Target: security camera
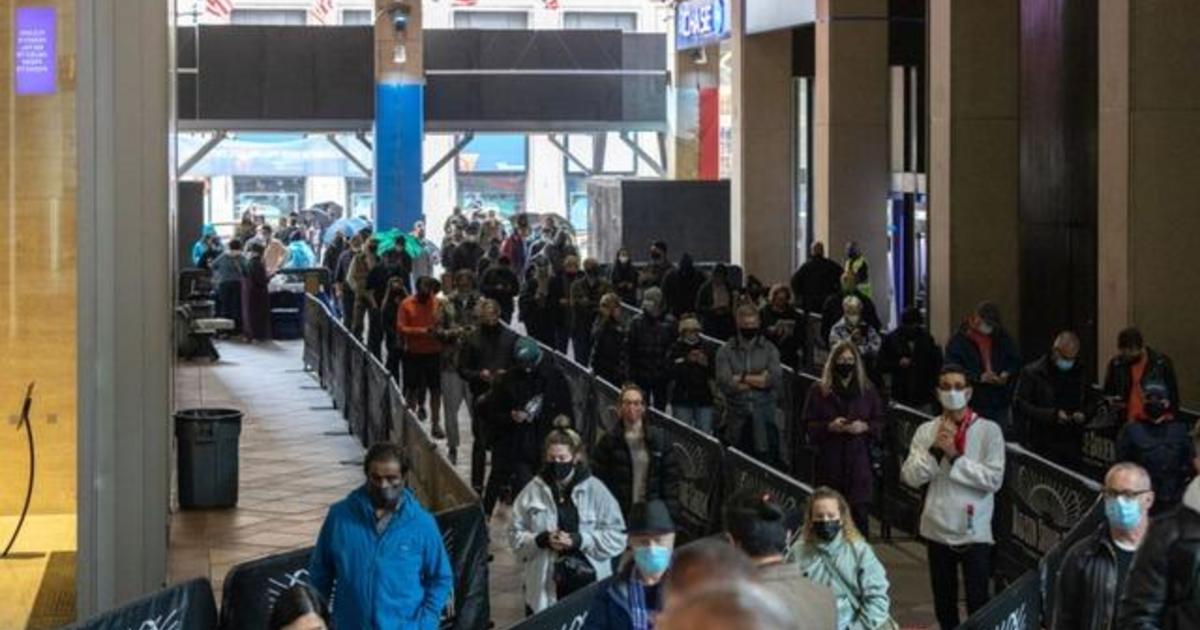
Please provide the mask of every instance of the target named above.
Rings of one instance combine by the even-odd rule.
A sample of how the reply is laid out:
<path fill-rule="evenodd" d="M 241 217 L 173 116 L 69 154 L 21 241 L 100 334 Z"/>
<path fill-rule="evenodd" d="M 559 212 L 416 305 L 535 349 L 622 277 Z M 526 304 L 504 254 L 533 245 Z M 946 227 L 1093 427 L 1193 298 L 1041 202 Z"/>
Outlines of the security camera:
<path fill-rule="evenodd" d="M 394 28 L 397 33 L 404 33 L 407 28 L 411 11 L 410 5 L 406 2 L 394 2 L 387 10 L 392 22 Z"/>

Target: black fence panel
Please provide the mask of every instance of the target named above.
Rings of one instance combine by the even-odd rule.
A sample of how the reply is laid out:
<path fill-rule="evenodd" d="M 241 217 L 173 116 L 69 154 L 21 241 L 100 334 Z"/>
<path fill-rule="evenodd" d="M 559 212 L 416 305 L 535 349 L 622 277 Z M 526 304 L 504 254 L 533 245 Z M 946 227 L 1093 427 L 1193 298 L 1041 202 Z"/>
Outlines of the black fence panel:
<path fill-rule="evenodd" d="M 959 626 L 959 630 L 1038 630 L 1042 627 L 1040 615 L 1041 605 L 1041 585 L 1037 570 L 1031 570 L 1017 578 L 1010 587 L 998 594 L 984 607 Z"/>
<path fill-rule="evenodd" d="M 333 316 L 326 309 L 319 314 L 318 323 L 321 349 L 318 364 L 319 379 L 321 386 L 327 390 L 331 387 L 333 376 L 332 346 L 333 342 Z"/>
<path fill-rule="evenodd" d="M 68 626 L 69 630 L 96 630 L 158 628 L 178 630 L 210 630 L 217 626 L 218 617 L 213 594 L 208 579 L 199 578 L 152 594 L 82 622 Z"/>
<path fill-rule="evenodd" d="M 257 630 L 268 627 L 270 612 L 275 602 L 282 593 L 296 584 L 309 584 L 308 564 L 313 549 L 309 547 L 240 564 L 234 567 L 227 575 L 224 581 L 220 625 L 220 630 Z"/>
<path fill-rule="evenodd" d="M 925 489 L 913 488 L 903 483 L 900 477 L 900 470 L 908 454 L 913 436 L 920 425 L 933 418 L 916 410 L 899 405 L 893 405 L 888 409 L 885 429 L 884 468 L 882 483 L 883 492 L 882 501 L 878 502 L 882 509 L 881 519 L 889 525 L 913 534 L 918 533 Z"/>
<path fill-rule="evenodd" d="M 591 397 L 593 376 L 589 369 L 561 354 L 555 352 L 550 355 L 564 375 L 571 390 L 571 394 L 573 413 L 573 425 L 586 440 L 588 435 L 594 434 L 594 430 L 588 426 L 594 424 L 591 417 L 592 409 Z"/>
<path fill-rule="evenodd" d="M 361 344 L 353 339 L 347 343 L 347 376 L 346 380 L 347 416 L 351 432 L 364 446 L 370 446 L 367 432 L 367 407 L 366 370 L 368 354 Z"/>
<path fill-rule="evenodd" d="M 790 454 L 788 459 L 791 463 L 791 473 L 797 480 L 810 485 L 815 482 L 816 448 L 808 443 L 807 429 L 803 416 L 804 405 L 810 389 L 817 381 L 814 377 L 804 373 L 789 372 L 789 394 L 792 404 L 789 420 L 789 432 Z"/>
<path fill-rule="evenodd" d="M 539 613 L 511 626 L 508 630 L 578 630 L 586 626 L 587 616 L 594 601 L 605 592 L 614 578 L 608 578 L 587 586 Z"/>
<path fill-rule="evenodd" d="M 442 627 L 457 630 L 474 630 L 488 627 L 490 619 L 490 602 L 488 590 L 488 531 L 481 507 L 476 503 L 437 513 L 436 518 L 448 553 L 455 578 L 452 596 L 446 611 L 449 623 L 443 622 Z"/>
<path fill-rule="evenodd" d="M 366 401 L 366 436 L 368 445 L 390 440 L 391 417 L 390 390 L 391 378 L 385 366 L 371 354 L 366 356 L 366 370 L 367 374 L 366 383 L 367 392 Z"/>
<path fill-rule="evenodd" d="M 586 443 L 590 445 L 596 444 L 605 432 L 613 428 L 618 421 L 618 415 L 620 396 L 620 391 L 616 385 L 600 378 L 596 378 L 591 389 L 591 411 L 589 415 L 589 424 L 584 436 Z"/>
<path fill-rule="evenodd" d="M 680 502 L 682 511 L 680 527 L 684 540 L 694 540 L 712 533 L 714 525 L 719 522 L 720 497 L 721 485 L 715 481 L 723 476 L 723 448 L 717 440 L 677 420 L 652 409 L 648 411 L 647 419 L 651 426 L 655 426 L 666 432 L 666 441 L 681 463 L 682 475 Z"/>
<path fill-rule="evenodd" d="M 330 322 L 330 350 L 331 348 L 329 382 L 326 386 L 334 405 L 341 411 L 343 418 L 349 420 L 347 381 L 348 365 L 348 346 L 352 344 L 350 334 L 340 322 Z"/>
<path fill-rule="evenodd" d="M 785 521 L 791 529 L 796 529 L 803 521 L 808 501 L 812 494 L 812 488 L 763 464 L 734 448 L 728 448 L 726 454 L 722 478 L 724 483 L 723 494 L 723 504 L 734 498 L 738 493 L 753 492 L 771 496 L 774 501 L 782 507 L 785 513 Z M 719 519 L 715 524 L 719 530 L 723 528 L 723 521 Z"/>
<path fill-rule="evenodd" d="M 1097 483 L 1050 462 L 1016 445 L 1010 444 L 1007 449 L 1004 486 L 997 495 L 994 531 L 996 540 L 1006 542 L 996 548 L 994 575 L 1004 583 L 1012 582 L 1029 570 L 1038 567 L 1042 558 L 1061 545 L 1075 527 L 1085 521 L 1098 497 L 1100 487 Z"/>
<path fill-rule="evenodd" d="M 320 323 L 325 316 L 323 312 L 324 307 L 313 295 L 306 295 L 304 310 L 303 339 L 304 339 L 303 360 L 305 369 L 312 371 L 319 371 L 320 356 L 321 350 Z"/>

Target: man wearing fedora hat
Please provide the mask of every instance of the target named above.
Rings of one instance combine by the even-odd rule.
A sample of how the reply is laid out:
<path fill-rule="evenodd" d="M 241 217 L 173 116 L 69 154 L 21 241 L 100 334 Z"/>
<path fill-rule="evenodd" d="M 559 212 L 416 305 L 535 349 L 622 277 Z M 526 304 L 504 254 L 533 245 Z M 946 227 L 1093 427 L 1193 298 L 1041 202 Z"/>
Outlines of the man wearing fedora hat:
<path fill-rule="evenodd" d="M 632 562 L 627 561 L 605 591 L 594 601 L 585 621 L 584 630 L 648 630 L 653 627 L 653 617 L 662 609 L 663 597 L 662 580 L 669 566 L 674 548 L 676 528 L 666 504 L 662 500 L 655 499 L 648 502 L 635 504 L 626 518 L 628 543 L 632 553 Z"/>

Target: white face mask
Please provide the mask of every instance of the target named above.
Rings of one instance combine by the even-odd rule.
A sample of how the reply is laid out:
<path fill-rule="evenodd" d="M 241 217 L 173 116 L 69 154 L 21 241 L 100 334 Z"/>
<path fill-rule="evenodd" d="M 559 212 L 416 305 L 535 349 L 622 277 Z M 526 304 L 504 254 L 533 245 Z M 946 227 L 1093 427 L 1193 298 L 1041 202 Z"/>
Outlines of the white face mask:
<path fill-rule="evenodd" d="M 966 408 L 970 397 L 969 390 L 938 390 L 938 398 L 941 405 L 944 409 L 951 411 L 959 411 Z"/>
<path fill-rule="evenodd" d="M 994 327 L 990 324 L 986 322 L 983 322 L 978 326 L 978 330 L 981 334 L 989 336 L 994 332 Z"/>

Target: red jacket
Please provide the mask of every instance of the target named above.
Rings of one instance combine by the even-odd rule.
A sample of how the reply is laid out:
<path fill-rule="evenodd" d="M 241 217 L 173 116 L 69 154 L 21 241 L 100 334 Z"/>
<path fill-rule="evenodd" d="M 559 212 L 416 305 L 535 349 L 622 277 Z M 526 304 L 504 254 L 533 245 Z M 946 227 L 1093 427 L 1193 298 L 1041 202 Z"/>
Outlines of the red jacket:
<path fill-rule="evenodd" d="M 440 309 L 438 300 L 432 296 L 425 302 L 421 301 L 414 295 L 406 298 L 402 301 L 397 317 L 396 328 L 398 332 L 405 339 L 407 352 L 414 354 L 439 354 L 443 348 L 441 342 L 433 333 L 437 323 Z"/>

